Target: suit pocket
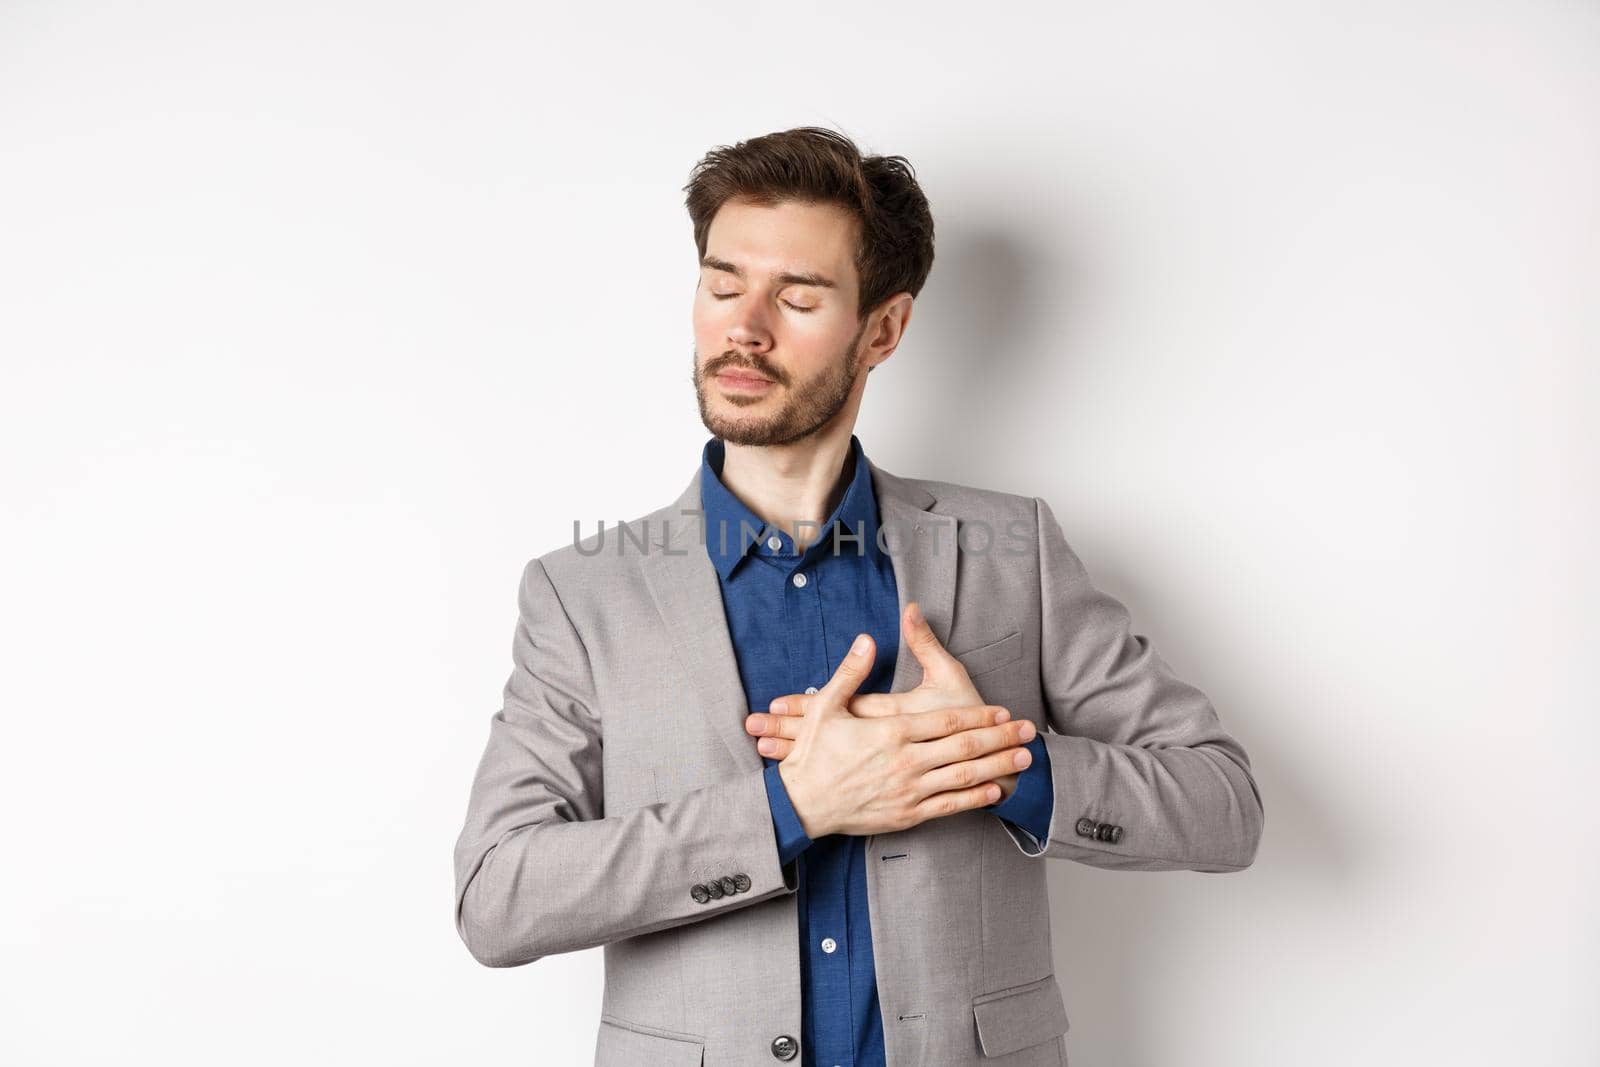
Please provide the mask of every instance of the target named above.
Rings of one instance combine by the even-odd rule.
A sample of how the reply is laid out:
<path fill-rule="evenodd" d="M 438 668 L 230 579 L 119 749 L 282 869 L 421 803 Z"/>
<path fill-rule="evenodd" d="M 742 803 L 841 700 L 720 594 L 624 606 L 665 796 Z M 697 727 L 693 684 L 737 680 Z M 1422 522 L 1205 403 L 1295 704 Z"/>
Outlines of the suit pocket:
<path fill-rule="evenodd" d="M 1057 979 L 1051 974 L 1040 980 L 1024 985 L 980 995 L 973 1000 L 973 1009 L 981 1048 L 986 1057 L 999 1057 L 1058 1037 L 1070 1029 Z"/>
<path fill-rule="evenodd" d="M 969 676 L 974 677 L 1007 665 L 1020 657 L 1022 652 L 1022 635 L 1018 629 L 1002 637 L 967 651 L 953 654 L 965 667 Z"/>
<path fill-rule="evenodd" d="M 646 1064 L 664 1067 L 702 1067 L 704 1050 L 703 1039 L 687 1035 L 675 1035 L 665 1031 L 651 1032 L 609 1015 L 601 1015 L 594 1067 L 638 1067 Z"/>

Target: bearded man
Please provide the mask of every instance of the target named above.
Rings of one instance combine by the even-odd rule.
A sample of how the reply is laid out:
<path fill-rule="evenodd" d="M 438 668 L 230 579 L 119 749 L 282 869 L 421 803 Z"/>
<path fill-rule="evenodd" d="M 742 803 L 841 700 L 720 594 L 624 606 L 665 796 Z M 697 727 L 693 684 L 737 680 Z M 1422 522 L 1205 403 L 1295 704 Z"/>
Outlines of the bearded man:
<path fill-rule="evenodd" d="M 709 439 L 678 498 L 622 526 L 531 559 L 521 577 L 511 673 L 490 729 L 455 852 L 457 930 L 474 957 L 490 967 L 520 967 L 546 956 L 604 945 L 605 983 L 594 1058 L 597 1066 L 802 1064 L 871 1067 L 1066 1064 L 1067 1015 L 1055 971 L 1044 859 L 1070 860 L 1112 870 L 1237 872 L 1254 862 L 1265 815 L 1247 756 L 1201 691 L 1176 677 L 1114 598 L 1094 586 L 1044 499 L 894 474 L 870 461 L 853 430 L 871 370 L 896 352 L 934 259 L 932 213 L 906 159 L 866 155 L 835 131 L 800 127 L 712 150 L 695 167 L 685 191 L 698 255 L 692 381 Z"/>

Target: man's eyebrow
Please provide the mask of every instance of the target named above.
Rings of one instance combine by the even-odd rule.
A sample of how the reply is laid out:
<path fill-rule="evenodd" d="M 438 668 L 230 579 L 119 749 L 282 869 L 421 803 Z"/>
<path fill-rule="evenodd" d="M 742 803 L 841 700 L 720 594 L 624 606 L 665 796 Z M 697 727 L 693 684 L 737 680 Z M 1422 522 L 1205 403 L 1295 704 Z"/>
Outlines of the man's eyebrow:
<path fill-rule="evenodd" d="M 813 273 L 803 273 L 783 272 L 772 275 L 772 280 L 784 284 L 796 284 L 831 289 L 837 288 L 835 282 L 824 276 Z M 742 268 L 730 262 L 707 254 L 700 262 L 703 268 L 727 272 L 743 280 L 746 276 Z"/>

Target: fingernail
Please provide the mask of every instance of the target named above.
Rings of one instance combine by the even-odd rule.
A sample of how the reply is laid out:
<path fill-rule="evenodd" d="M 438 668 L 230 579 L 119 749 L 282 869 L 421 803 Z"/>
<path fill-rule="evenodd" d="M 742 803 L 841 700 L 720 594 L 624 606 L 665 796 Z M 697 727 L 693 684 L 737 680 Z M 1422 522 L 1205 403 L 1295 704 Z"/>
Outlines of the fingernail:
<path fill-rule="evenodd" d="M 909 620 L 913 625 L 920 624 L 923 620 L 923 618 L 919 603 L 913 602 L 909 610 Z"/>
<path fill-rule="evenodd" d="M 1031 722 L 1025 720 L 1019 728 L 1019 737 L 1025 742 L 1031 740 L 1037 731 Z"/>
<path fill-rule="evenodd" d="M 991 802 L 998 800 L 1000 796 L 1001 791 L 999 786 L 991 786 L 987 791 L 986 795 Z"/>
<path fill-rule="evenodd" d="M 763 738 L 758 741 L 757 748 L 763 754 L 770 754 L 776 747 L 775 742 L 769 738 Z"/>
<path fill-rule="evenodd" d="M 857 637 L 852 646 L 852 654 L 859 656 L 864 656 L 867 652 L 870 645 L 870 638 L 866 635 L 862 635 Z"/>
<path fill-rule="evenodd" d="M 782 714 L 788 710 L 787 702 L 783 700 L 778 700 L 770 703 L 769 710 L 773 713 Z"/>
<path fill-rule="evenodd" d="M 1031 753 L 1026 750 L 1017 752 L 1014 758 L 1014 764 L 1020 769 L 1027 767 L 1031 762 L 1032 757 Z"/>
<path fill-rule="evenodd" d="M 1001 708 L 996 711 L 994 717 L 995 723 L 1003 723 L 1009 720 L 1010 714 L 1007 709 Z"/>

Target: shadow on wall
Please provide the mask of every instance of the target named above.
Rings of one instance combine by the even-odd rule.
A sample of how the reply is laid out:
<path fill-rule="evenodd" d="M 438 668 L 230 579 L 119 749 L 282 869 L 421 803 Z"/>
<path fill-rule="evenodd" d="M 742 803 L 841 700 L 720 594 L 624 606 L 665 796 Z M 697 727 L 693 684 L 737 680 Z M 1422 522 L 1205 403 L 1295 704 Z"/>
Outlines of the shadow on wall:
<path fill-rule="evenodd" d="M 889 416 L 873 420 L 881 436 L 902 439 L 915 460 L 890 466 L 900 473 L 1005 489 L 1005 471 L 995 471 L 993 456 L 1032 455 L 1040 442 L 1040 431 L 1054 430 L 1059 409 L 1038 389 L 1041 378 L 1056 381 L 1070 340 L 1058 337 L 1043 345 L 1039 300 L 1059 301 L 1068 288 L 1055 258 L 1012 233 L 973 225 L 968 214 L 960 226 L 941 220 L 934 268 L 916 306 L 902 346 L 876 374 L 866 393 L 866 410 L 876 408 Z"/>
<path fill-rule="evenodd" d="M 1251 870 L 1223 875 L 1194 872 L 1114 872 L 1072 863 L 1053 864 L 1049 873 L 1056 968 L 1072 1024 L 1066 1039 L 1070 1055 L 1100 1067 L 1152 1065 L 1171 1048 L 1159 1035 L 1173 1022 L 1160 1006 L 1171 999 L 1174 964 L 1225 987 L 1240 961 L 1213 952 L 1214 970 L 1195 955 L 1231 936 L 1212 924 L 1196 927 L 1197 916 L 1217 915 L 1217 922 L 1247 922 L 1271 901 L 1273 912 L 1334 906 L 1359 873 L 1359 852 L 1350 830 L 1321 810 L 1304 777 L 1273 747 L 1269 727 L 1290 707 L 1299 714 L 1337 716 L 1337 708 L 1307 707 L 1320 700 L 1337 703 L 1338 695 L 1277 692 L 1264 647 L 1222 643 L 1208 648 L 1203 611 L 1139 586 L 1136 561 L 1107 558 L 1101 551 L 1091 569 L 1095 583 L 1126 603 L 1140 632 L 1155 618 L 1173 639 L 1153 642 L 1175 662 L 1206 664 L 1205 675 L 1173 668 L 1210 696 L 1226 728 L 1247 749 L 1267 813 L 1261 848 Z M 967 211 L 960 226 L 941 220 L 937 263 L 913 317 L 899 369 L 867 394 L 897 421 L 876 436 L 903 437 L 913 461 L 889 465 L 902 473 L 1061 499 L 1050 483 L 1072 455 L 1093 453 L 1094 442 L 1075 440 L 1075 411 L 1095 405 L 1092 354 L 1077 351 L 1095 327 L 1090 300 L 1093 250 L 1038 246 L 1010 220 L 986 227 Z M 1218 1031 L 1251 1024 L 1243 1015 L 1217 1020 Z M 1251 967 L 1272 967 L 1272 961 L 1251 960 Z M 1287 943 L 1286 961 L 1299 951 Z M 1018 456 L 1014 467 L 996 461 Z"/>

